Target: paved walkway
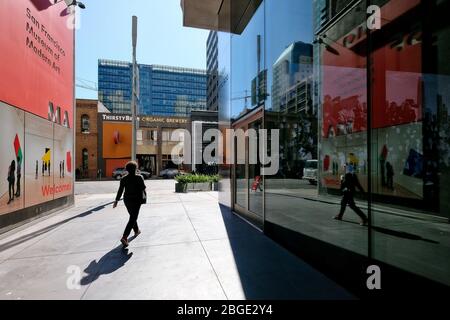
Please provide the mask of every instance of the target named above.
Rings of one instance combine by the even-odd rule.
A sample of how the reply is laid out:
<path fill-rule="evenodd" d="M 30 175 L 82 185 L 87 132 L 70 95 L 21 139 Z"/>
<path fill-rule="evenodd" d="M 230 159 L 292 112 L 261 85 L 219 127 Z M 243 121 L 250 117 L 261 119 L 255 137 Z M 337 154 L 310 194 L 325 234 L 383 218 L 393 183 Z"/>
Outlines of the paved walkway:
<path fill-rule="evenodd" d="M 332 281 L 263 235 L 252 227 L 217 204 L 217 193 L 174 194 L 173 181 L 147 181 L 149 202 L 141 211 L 139 223 L 143 233 L 131 242 L 129 250 L 122 250 L 119 240 L 128 216 L 122 203 L 113 211 L 111 203 L 116 182 L 102 182 L 77 184 L 76 206 L 20 230 L 16 230 L 0 240 L 0 299 L 333 299 L 350 299 L 351 295 Z M 92 189 L 107 190 L 104 194 L 82 194 Z M 107 189 L 99 187 L 109 184 Z"/>

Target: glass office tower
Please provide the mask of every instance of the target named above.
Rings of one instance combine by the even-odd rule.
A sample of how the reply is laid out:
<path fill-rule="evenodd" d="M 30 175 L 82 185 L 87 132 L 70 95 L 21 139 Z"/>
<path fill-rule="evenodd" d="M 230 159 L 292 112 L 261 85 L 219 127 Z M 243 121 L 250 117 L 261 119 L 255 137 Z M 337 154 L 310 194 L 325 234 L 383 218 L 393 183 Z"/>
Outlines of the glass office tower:
<path fill-rule="evenodd" d="M 194 69 L 176 67 L 153 65 L 138 65 L 139 71 L 139 97 L 138 106 L 139 114 L 145 115 L 189 117 L 191 110 L 206 110 L 206 84 L 207 80 L 206 71 Z M 132 63 L 107 60 L 99 60 L 98 72 L 99 94 L 99 99 L 111 112 L 124 114 L 131 113 L 132 71 Z"/>
<path fill-rule="evenodd" d="M 239 152 L 239 147 L 231 143 L 225 146 L 224 158 L 233 153 L 233 161 L 221 166 L 220 202 L 245 218 L 268 235 L 360 296 L 377 294 L 366 289 L 367 267 L 374 264 L 381 267 L 383 294 L 410 296 L 437 295 L 450 288 L 450 106 L 450 23 L 446 16 L 450 9 L 450 0 L 394 0 L 346 1 L 269 0 L 259 1 L 229 1 L 230 7 L 219 12 L 219 34 L 219 122 L 222 133 L 229 129 L 273 129 L 279 132 L 279 150 L 271 150 L 270 141 L 267 151 L 278 158 L 279 168 L 276 174 L 261 176 L 262 163 L 252 164 L 249 160 L 255 150 L 250 147 L 263 137 L 250 135 L 245 138 L 245 152 Z M 341 180 L 348 173 L 354 173 L 362 188 L 355 193 L 355 203 L 342 200 Z M 359 216 L 353 211 L 358 207 L 364 214 Z M 367 10 L 373 4 L 376 11 Z M 429 291 L 419 291 L 425 286 Z"/>

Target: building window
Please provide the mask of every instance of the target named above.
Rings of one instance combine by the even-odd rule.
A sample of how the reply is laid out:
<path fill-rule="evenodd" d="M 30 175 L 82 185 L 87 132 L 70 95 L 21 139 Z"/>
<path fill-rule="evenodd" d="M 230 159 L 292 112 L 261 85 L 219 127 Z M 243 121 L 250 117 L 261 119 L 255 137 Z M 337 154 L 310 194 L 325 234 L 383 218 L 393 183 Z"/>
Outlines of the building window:
<path fill-rule="evenodd" d="M 88 169 L 88 164 L 89 154 L 87 149 L 83 149 L 82 152 L 82 167 L 83 171 L 87 171 Z"/>
<path fill-rule="evenodd" d="M 156 142 L 157 140 L 157 130 L 153 129 L 147 131 L 147 140 L 149 140 L 153 142 Z"/>
<path fill-rule="evenodd" d="M 83 115 L 81 118 L 81 132 L 84 133 L 89 133 L 90 130 L 89 117 L 88 115 Z"/>

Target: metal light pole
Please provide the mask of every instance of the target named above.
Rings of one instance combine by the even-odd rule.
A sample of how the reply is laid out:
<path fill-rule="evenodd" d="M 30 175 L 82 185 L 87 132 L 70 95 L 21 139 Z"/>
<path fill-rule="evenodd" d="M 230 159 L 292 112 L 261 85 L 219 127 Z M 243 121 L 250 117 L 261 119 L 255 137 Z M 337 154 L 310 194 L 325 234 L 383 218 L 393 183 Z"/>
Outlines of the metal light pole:
<path fill-rule="evenodd" d="M 136 56 L 137 34 L 137 24 L 138 20 L 136 16 L 132 16 L 132 45 L 133 51 L 132 70 L 133 68 L 132 77 L 132 100 L 131 104 L 132 120 L 132 138 L 131 159 L 136 162 L 136 136 L 137 132 L 136 119 L 137 114 L 136 113 L 136 106 L 137 84 L 137 69 Z"/>

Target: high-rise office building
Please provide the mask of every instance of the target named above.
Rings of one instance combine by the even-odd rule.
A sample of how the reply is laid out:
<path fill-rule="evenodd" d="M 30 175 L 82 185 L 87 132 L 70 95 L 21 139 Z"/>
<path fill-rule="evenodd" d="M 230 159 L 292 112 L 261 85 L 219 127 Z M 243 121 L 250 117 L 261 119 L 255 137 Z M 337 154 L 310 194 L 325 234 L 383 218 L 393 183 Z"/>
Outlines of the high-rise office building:
<path fill-rule="evenodd" d="M 208 76 L 207 81 L 207 109 L 211 111 L 218 111 L 218 85 L 219 81 L 218 72 L 218 36 L 217 31 L 210 31 L 207 42 L 207 72 Z"/>
<path fill-rule="evenodd" d="M 167 66 L 151 65 L 138 65 L 139 73 L 139 85 L 138 92 L 139 98 L 137 104 L 139 114 L 147 115 L 189 117 L 191 110 L 206 110 L 206 84 L 207 76 L 205 70 Z M 131 108 L 132 76 L 132 64 L 128 62 L 105 60 L 99 60 L 98 68 L 99 100 L 113 113 L 131 114 Z"/>

